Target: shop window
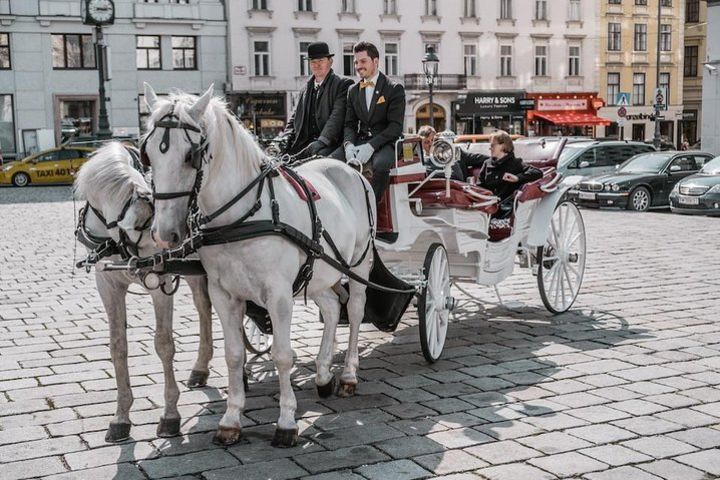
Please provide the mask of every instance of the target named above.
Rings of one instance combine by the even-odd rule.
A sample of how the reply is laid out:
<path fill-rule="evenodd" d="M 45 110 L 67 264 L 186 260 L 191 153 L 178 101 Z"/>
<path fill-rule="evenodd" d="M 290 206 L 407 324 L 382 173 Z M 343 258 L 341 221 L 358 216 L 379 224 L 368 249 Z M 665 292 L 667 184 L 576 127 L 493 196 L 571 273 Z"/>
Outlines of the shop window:
<path fill-rule="evenodd" d="M 13 96 L 9 94 L 0 94 L 0 150 L 2 151 L 2 155 L 14 154 L 17 152 L 16 147 L 15 138 L 14 113 Z"/>
<path fill-rule="evenodd" d="M 92 35 L 66 34 L 52 34 L 52 47 L 53 69 L 96 69 L 95 56 L 95 46 L 92 39 Z"/>
<path fill-rule="evenodd" d="M 61 139 L 68 139 L 72 137 L 85 136 L 92 136 L 95 132 L 95 126 L 96 100 L 82 100 L 64 99 L 60 101 L 61 126 Z"/>

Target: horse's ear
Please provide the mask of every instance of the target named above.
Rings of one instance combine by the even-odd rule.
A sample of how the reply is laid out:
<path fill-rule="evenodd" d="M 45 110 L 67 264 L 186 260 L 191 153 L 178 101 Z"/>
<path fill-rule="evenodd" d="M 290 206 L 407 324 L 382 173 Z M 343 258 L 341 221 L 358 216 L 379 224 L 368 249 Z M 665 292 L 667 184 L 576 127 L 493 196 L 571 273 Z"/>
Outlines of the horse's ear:
<path fill-rule="evenodd" d="M 144 82 L 144 98 L 146 103 L 150 110 L 153 110 L 154 105 L 158 102 L 158 98 L 153 88 L 146 82 Z"/>
<path fill-rule="evenodd" d="M 208 106 L 213 94 L 214 90 L 214 84 L 211 84 L 209 88 L 198 100 L 194 105 L 190 108 L 189 113 L 192 119 L 198 122 L 204 114 Z"/>

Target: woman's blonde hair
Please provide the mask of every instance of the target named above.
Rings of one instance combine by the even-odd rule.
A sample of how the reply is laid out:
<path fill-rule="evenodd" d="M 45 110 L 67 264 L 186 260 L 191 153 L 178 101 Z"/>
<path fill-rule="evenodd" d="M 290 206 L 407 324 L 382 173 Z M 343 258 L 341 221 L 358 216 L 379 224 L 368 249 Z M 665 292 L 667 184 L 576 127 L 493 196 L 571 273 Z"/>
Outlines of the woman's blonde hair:
<path fill-rule="evenodd" d="M 511 153 L 514 151 L 514 147 L 512 139 L 510 135 L 504 131 L 500 130 L 493 133 L 490 137 L 490 143 L 496 143 L 502 146 L 503 151 L 506 153 Z"/>

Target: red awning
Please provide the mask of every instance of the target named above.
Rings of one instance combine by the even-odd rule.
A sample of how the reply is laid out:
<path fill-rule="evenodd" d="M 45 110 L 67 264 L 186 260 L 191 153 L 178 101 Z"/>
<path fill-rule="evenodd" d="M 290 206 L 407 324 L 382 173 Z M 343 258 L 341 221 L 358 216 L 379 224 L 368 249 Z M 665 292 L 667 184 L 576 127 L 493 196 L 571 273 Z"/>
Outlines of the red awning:
<path fill-rule="evenodd" d="M 556 112 L 552 113 L 544 112 L 533 112 L 534 116 L 539 117 L 556 125 L 581 126 L 607 126 L 611 125 L 612 121 L 604 118 L 599 117 L 590 113 L 582 112 L 575 112 L 569 111 L 567 112 Z"/>

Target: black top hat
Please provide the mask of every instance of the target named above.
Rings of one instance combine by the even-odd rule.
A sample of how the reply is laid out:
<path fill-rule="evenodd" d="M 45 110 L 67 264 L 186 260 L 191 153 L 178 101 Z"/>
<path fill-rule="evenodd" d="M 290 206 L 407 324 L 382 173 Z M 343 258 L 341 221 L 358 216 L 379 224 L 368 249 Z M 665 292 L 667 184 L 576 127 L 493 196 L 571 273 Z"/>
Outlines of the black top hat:
<path fill-rule="evenodd" d="M 327 57 L 328 58 L 335 56 L 329 52 L 329 48 L 327 43 L 323 42 L 313 42 L 308 47 L 308 57 L 310 60 L 314 59 L 323 58 Z"/>

